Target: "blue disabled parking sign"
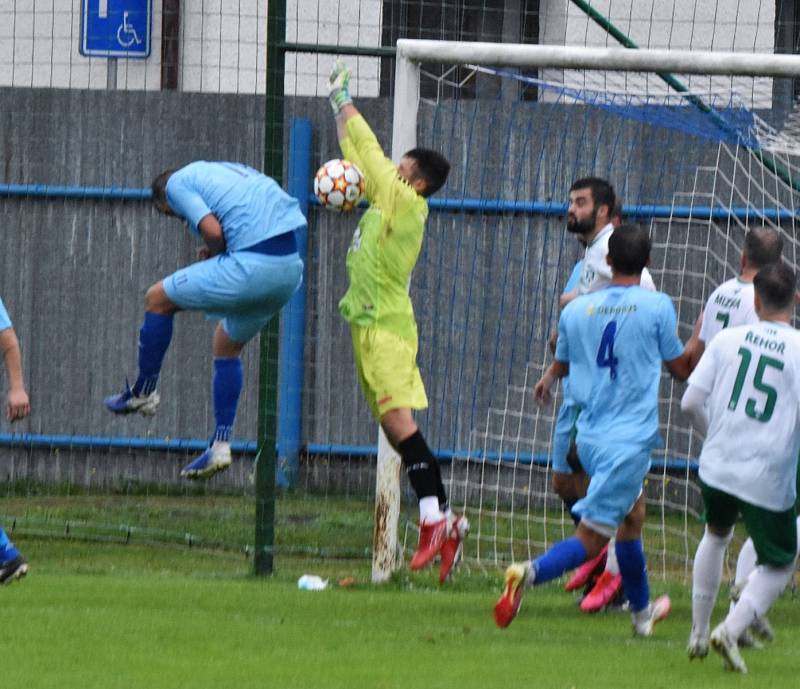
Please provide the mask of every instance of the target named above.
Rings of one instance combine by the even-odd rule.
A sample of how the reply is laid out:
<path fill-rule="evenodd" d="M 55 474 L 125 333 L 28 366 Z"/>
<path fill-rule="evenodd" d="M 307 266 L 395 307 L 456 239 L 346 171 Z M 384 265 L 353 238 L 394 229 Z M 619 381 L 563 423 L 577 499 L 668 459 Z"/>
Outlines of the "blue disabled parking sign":
<path fill-rule="evenodd" d="M 80 53 L 87 56 L 140 58 L 147 58 L 151 51 L 152 0 L 82 0 L 81 32 Z"/>

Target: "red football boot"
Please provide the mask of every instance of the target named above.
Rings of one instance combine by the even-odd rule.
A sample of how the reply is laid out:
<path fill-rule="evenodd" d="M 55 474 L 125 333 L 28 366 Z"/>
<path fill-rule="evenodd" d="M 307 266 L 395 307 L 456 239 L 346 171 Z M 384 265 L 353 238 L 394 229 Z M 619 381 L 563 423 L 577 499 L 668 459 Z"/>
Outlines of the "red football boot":
<path fill-rule="evenodd" d="M 442 516 L 440 519 L 430 522 L 423 522 L 420 526 L 418 547 L 411 560 L 410 567 L 414 571 L 422 568 L 431 562 L 440 552 L 448 536 L 448 529 L 449 523 L 446 517 Z"/>
<path fill-rule="evenodd" d="M 469 523 L 466 517 L 462 516 L 455 519 L 450 526 L 449 534 L 441 549 L 441 562 L 439 578 L 439 584 L 444 583 L 460 560 L 463 546 L 463 541 L 469 529 Z"/>
<path fill-rule="evenodd" d="M 597 556 L 585 562 L 577 568 L 572 576 L 564 586 L 564 590 L 568 592 L 584 587 L 592 578 L 600 573 L 605 566 L 607 557 L 608 545 L 606 545 Z"/>

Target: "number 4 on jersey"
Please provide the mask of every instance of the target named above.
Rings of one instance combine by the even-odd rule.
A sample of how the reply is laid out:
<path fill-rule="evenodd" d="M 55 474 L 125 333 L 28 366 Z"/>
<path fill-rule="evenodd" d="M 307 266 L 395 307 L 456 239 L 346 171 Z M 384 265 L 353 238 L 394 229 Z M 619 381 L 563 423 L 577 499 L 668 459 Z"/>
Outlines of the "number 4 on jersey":
<path fill-rule="evenodd" d="M 597 353 L 596 362 L 599 368 L 608 367 L 611 380 L 616 379 L 617 374 L 616 369 L 619 360 L 614 356 L 614 341 L 616 333 L 617 325 L 616 321 L 612 320 L 607 325 L 603 332 L 599 348 Z"/>

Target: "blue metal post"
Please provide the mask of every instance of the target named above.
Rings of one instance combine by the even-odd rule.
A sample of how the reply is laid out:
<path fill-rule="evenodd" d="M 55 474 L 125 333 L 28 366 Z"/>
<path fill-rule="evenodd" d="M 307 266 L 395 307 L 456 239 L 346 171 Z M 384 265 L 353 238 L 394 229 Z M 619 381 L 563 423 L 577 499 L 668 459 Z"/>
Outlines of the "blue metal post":
<path fill-rule="evenodd" d="M 305 283 L 293 296 L 283 311 L 283 327 L 280 341 L 279 374 L 278 460 L 276 481 L 279 487 L 285 489 L 294 486 L 299 467 L 299 453 L 302 441 L 301 432 L 302 396 L 304 373 Z M 288 192 L 299 201 L 301 211 L 308 218 L 308 201 L 311 179 L 311 149 L 312 125 L 309 119 L 297 118 L 291 121 L 290 132 L 288 166 Z M 298 253 L 305 263 L 307 257 L 307 233 L 305 229 L 297 233 Z"/>

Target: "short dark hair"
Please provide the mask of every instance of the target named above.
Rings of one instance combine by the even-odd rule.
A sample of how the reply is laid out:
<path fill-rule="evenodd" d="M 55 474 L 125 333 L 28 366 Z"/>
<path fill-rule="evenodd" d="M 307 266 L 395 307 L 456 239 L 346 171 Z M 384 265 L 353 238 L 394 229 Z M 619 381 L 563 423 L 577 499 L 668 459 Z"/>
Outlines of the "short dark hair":
<path fill-rule="evenodd" d="M 616 195 L 613 186 L 607 181 L 603 179 L 595 177 L 586 177 L 575 180 L 569 190 L 569 192 L 587 188 L 591 190 L 592 199 L 596 208 L 601 205 L 606 205 L 608 209 L 610 219 L 613 215 L 616 205 Z"/>
<path fill-rule="evenodd" d="M 640 274 L 647 264 L 651 249 L 651 241 L 646 231 L 636 224 L 622 224 L 610 234 L 608 246 L 608 253 L 613 271 L 623 275 L 633 275 Z"/>
<path fill-rule="evenodd" d="M 783 311 L 793 306 L 796 291 L 797 279 L 796 272 L 781 260 L 763 267 L 756 275 L 754 279 L 754 288 L 762 303 L 768 310 Z"/>
<path fill-rule="evenodd" d="M 447 179 L 450 169 L 450 164 L 444 156 L 433 150 L 422 148 L 414 148 L 405 153 L 404 157 L 412 158 L 416 163 L 416 174 L 426 182 L 426 191 L 421 195 L 428 197 L 432 195 L 442 187 Z"/>
<path fill-rule="evenodd" d="M 153 203 L 167 203 L 166 190 L 166 184 L 171 175 L 177 171 L 176 169 L 168 169 L 156 176 L 151 183 L 152 199 Z"/>
<path fill-rule="evenodd" d="M 759 269 L 780 261 L 783 247 L 783 238 L 779 232 L 769 227 L 758 227 L 750 230 L 745 237 L 743 252 L 750 266 Z"/>

